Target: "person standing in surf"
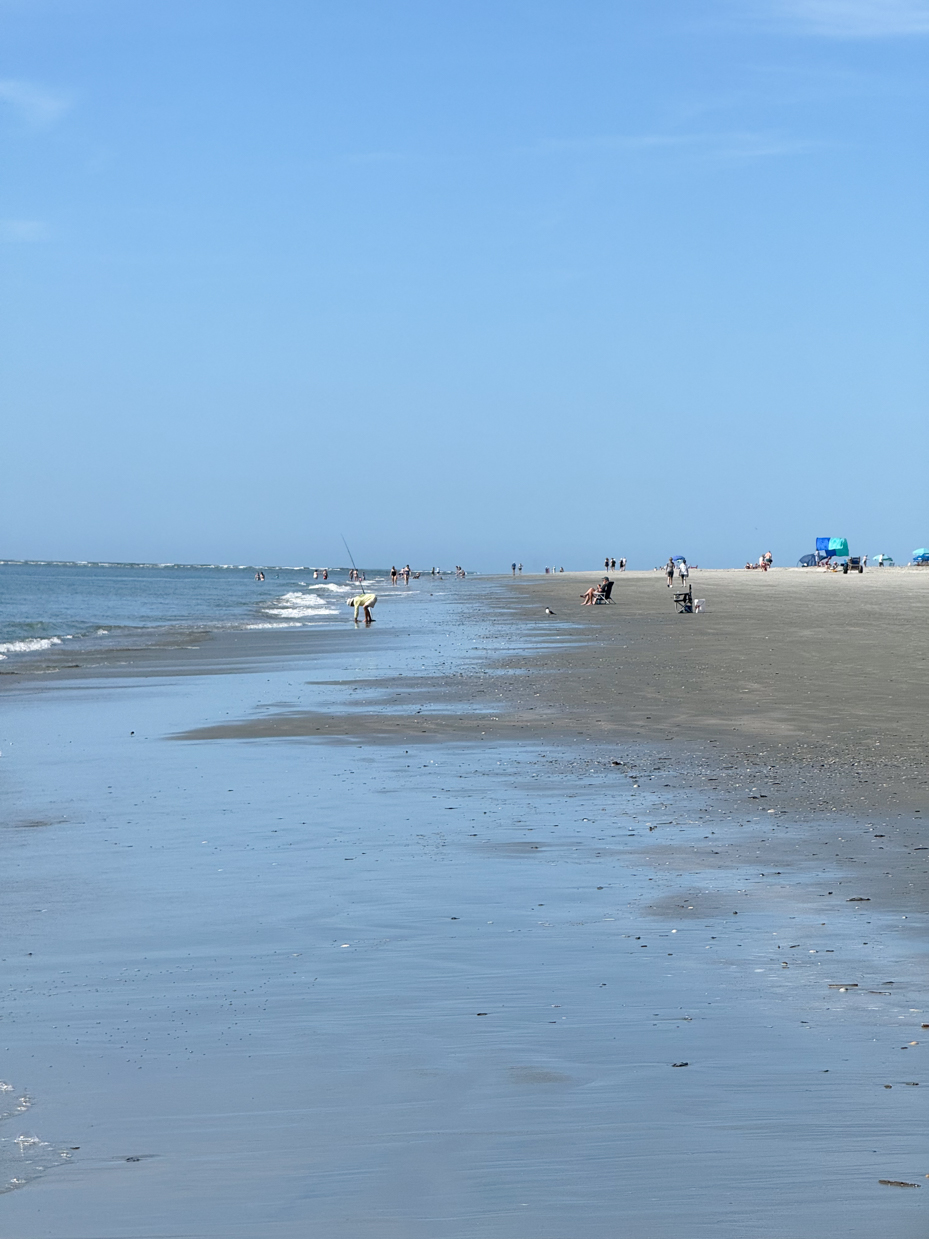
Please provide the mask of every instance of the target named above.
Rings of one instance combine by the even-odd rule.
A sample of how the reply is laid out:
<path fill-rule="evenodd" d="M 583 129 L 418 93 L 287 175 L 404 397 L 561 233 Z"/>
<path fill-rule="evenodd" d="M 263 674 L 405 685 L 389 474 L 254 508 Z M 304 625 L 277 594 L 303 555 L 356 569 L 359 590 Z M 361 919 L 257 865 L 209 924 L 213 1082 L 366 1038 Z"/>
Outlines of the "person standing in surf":
<path fill-rule="evenodd" d="M 371 608 L 377 603 L 377 595 L 373 593 L 363 593 L 351 598 L 347 600 L 347 605 L 353 606 L 354 610 L 354 622 L 358 623 L 359 612 L 363 610 L 365 624 L 368 625 L 373 622 L 373 618 L 371 614 Z"/>

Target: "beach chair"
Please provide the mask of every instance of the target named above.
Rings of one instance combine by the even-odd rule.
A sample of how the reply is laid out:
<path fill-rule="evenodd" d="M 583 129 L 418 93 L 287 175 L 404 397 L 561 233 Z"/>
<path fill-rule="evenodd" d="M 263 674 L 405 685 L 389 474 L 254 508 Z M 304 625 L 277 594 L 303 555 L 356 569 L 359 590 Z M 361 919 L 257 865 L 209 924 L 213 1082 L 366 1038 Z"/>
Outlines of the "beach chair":
<path fill-rule="evenodd" d="M 674 593 L 673 598 L 677 613 L 683 613 L 690 614 L 694 612 L 694 606 L 692 592 L 692 587 L 688 585 L 686 590 Z"/>
<path fill-rule="evenodd" d="M 611 595 L 614 584 L 614 580 L 608 580 L 602 586 L 599 592 L 594 596 L 594 605 L 603 604 L 609 604 L 612 602 Z"/>

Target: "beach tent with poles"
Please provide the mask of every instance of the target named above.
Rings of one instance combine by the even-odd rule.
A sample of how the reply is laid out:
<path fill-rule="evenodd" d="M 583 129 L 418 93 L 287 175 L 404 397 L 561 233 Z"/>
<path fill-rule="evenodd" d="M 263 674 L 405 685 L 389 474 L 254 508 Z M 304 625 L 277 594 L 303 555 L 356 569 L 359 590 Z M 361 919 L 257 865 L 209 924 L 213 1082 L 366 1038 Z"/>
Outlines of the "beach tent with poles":
<path fill-rule="evenodd" d="M 913 552 L 913 559 L 914 563 L 929 563 L 929 548 L 919 548 Z"/>
<path fill-rule="evenodd" d="M 817 537 L 816 542 L 816 552 L 822 553 L 823 557 L 829 558 L 835 556 L 840 556 L 847 557 L 849 553 L 848 543 L 846 538 L 824 537 Z"/>

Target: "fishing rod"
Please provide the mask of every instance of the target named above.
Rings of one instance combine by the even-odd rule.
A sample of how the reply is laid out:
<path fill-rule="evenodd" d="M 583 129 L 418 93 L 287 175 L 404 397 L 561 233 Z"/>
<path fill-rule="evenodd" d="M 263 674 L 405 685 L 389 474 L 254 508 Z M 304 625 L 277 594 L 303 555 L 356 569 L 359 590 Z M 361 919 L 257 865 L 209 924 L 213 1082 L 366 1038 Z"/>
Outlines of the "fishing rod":
<path fill-rule="evenodd" d="M 353 569 L 355 572 L 356 576 L 358 576 L 358 571 L 354 560 L 351 552 L 344 535 L 340 535 L 348 553 L 352 564 Z"/>

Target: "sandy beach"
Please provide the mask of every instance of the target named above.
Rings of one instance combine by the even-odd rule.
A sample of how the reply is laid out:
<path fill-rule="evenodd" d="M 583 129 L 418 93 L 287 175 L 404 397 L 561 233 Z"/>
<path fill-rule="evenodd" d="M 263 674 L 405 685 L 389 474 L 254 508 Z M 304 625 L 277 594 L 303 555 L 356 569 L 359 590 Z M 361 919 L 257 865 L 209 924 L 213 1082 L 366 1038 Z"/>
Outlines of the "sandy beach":
<path fill-rule="evenodd" d="M 25 1180 L 0 1203 L 4 1233 L 23 1239 L 153 1239 L 157 1236 L 513 1237 L 662 1239 L 676 1234 L 801 1239 L 926 1233 L 925 988 L 926 660 L 919 647 L 929 573 L 871 571 L 860 577 L 694 571 L 706 614 L 676 616 L 660 574 L 625 573 L 609 607 L 581 608 L 578 595 L 597 574 L 467 581 L 379 614 L 371 630 L 204 635 L 197 648 L 132 650 L 87 660 L 55 653 L 3 677 L 5 826 L 3 1074 L 30 1108 L 6 1121 L 3 1172 Z"/>
<path fill-rule="evenodd" d="M 929 745 L 929 658 L 923 648 L 924 609 L 929 598 L 929 570 L 872 570 L 860 576 L 794 569 L 765 572 L 696 570 L 691 578 L 696 596 L 707 595 L 708 611 L 701 615 L 677 615 L 661 573 L 621 573 L 611 606 L 581 607 L 579 594 L 603 574 L 575 573 L 501 581 L 485 601 L 481 640 L 493 660 L 493 681 L 482 663 L 453 677 L 407 676 L 390 692 L 389 676 L 377 678 L 383 708 L 375 713 L 354 710 L 346 716 L 285 713 L 222 724 L 196 732 L 201 738 L 314 735 L 384 737 L 558 738 L 673 743 L 680 754 L 777 762 L 785 797 L 797 792 L 796 808 L 878 812 L 892 799 L 900 810 L 927 808 L 929 773 L 923 759 Z M 515 632 L 522 634 L 517 655 L 507 653 Z M 412 699 L 423 713 L 410 717 L 403 705 Z"/>

